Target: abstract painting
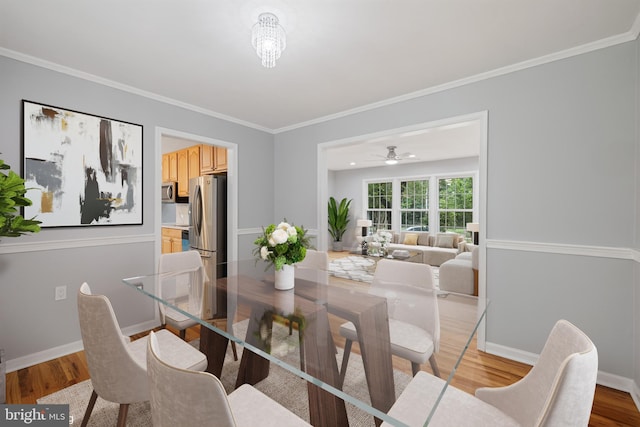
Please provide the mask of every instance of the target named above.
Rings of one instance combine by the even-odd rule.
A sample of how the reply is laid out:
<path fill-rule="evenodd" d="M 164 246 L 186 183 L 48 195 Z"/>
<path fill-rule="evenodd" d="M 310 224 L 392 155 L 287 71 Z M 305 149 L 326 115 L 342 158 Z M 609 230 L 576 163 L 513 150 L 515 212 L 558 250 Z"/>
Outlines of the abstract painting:
<path fill-rule="evenodd" d="M 33 202 L 32 206 L 26 207 L 24 213 L 25 218 L 37 217 L 43 227 L 142 224 L 142 126 L 23 100 L 23 138 L 25 186 L 28 190 L 26 196 Z"/>

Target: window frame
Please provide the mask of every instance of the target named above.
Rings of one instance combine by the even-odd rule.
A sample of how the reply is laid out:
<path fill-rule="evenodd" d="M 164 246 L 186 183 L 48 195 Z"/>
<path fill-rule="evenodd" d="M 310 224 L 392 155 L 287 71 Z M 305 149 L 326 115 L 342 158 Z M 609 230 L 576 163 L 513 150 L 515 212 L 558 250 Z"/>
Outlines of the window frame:
<path fill-rule="evenodd" d="M 401 209 L 401 196 L 393 196 L 396 195 L 401 195 L 401 182 L 412 181 L 427 180 L 429 184 L 427 203 L 428 221 L 429 233 L 433 235 L 441 232 L 440 223 L 440 214 L 441 210 L 439 204 L 439 180 L 443 179 L 472 178 L 472 209 L 464 209 L 465 212 L 471 212 L 472 222 L 478 222 L 479 202 L 478 171 L 463 171 L 461 172 L 419 175 L 377 178 L 367 178 L 362 180 L 363 196 L 363 207 L 362 218 L 373 219 L 368 213 L 379 209 L 369 209 L 368 200 L 368 188 L 370 183 L 391 183 L 392 193 L 392 207 L 390 210 L 391 219 L 390 230 L 397 232 L 401 231 L 402 212 L 407 210 Z M 371 228 L 371 232 L 377 232 L 377 226 L 375 222 Z"/>

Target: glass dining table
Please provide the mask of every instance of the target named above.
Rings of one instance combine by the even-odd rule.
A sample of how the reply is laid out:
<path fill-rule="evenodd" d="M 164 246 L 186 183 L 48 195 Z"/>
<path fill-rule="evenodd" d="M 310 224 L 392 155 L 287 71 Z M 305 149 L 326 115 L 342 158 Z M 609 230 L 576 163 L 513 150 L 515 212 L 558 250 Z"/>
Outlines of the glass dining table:
<path fill-rule="evenodd" d="M 474 344 L 475 334 L 486 313 L 487 305 L 475 297 L 410 286 L 402 283 L 377 283 L 375 289 L 368 284 L 333 278 L 326 270 L 306 270 L 303 278 L 296 276 L 294 289 L 286 291 L 274 289 L 274 270 L 262 262 L 251 259 L 218 264 L 213 271 L 205 271 L 201 268 L 150 274 L 122 279 L 126 285 L 166 306 L 165 313 L 177 313 L 200 323 L 200 350 L 207 355 L 208 363 L 207 371 L 219 377 L 228 361 L 227 348 L 230 340 L 243 348 L 235 382 L 235 388 L 245 383 L 255 385 L 269 377 L 270 367 L 275 365 L 306 381 L 306 395 L 297 396 L 308 401 L 308 421 L 315 426 L 348 426 L 351 407 L 370 417 L 371 425 L 378 425 L 383 421 L 391 425 L 406 425 L 387 414 L 401 391 L 403 384 L 397 384 L 399 378 L 406 384 L 410 379 L 410 362 L 392 355 L 389 326 L 389 318 L 401 318 L 404 313 L 420 310 L 431 299 L 436 299 L 439 322 L 435 355 L 441 376 L 446 382 L 434 404 L 425 405 L 422 411 L 433 413 L 454 376 L 467 347 Z M 357 390 L 347 387 L 340 373 L 340 360 L 345 340 L 339 335 L 339 327 L 346 322 L 353 322 L 358 336 L 353 353 L 359 352 L 366 385 Z"/>

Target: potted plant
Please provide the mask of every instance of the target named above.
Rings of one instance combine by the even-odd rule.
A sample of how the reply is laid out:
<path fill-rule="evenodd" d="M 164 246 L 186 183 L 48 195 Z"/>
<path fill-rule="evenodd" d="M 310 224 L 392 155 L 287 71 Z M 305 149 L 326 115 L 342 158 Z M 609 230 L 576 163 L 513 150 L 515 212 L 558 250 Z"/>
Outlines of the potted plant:
<path fill-rule="evenodd" d="M 334 197 L 330 197 L 328 204 L 328 217 L 329 231 L 333 239 L 333 251 L 343 251 L 342 242 L 342 237 L 346 231 L 349 220 L 349 209 L 352 199 L 343 198 L 338 205 Z"/>
<path fill-rule="evenodd" d="M 40 221 L 32 219 L 25 219 L 19 213 L 20 207 L 29 206 L 33 203 L 28 198 L 24 197 L 26 190 L 23 179 L 13 171 L 9 171 L 10 167 L 0 158 L 0 237 L 16 237 L 31 232 L 35 233 L 40 231 Z M 2 170 L 9 170 L 6 174 Z"/>

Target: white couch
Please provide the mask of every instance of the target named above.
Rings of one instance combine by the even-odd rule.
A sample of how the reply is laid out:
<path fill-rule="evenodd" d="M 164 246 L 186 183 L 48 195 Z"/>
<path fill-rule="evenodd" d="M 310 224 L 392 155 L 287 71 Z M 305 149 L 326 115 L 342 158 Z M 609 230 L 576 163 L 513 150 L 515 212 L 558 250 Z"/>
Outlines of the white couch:
<path fill-rule="evenodd" d="M 458 293 L 462 293 L 472 295 L 478 295 L 478 248 L 474 247 L 470 252 L 463 252 L 456 256 L 456 258 L 445 262 L 439 267 L 439 286 L 440 290 Z"/>
<path fill-rule="evenodd" d="M 400 250 L 417 251 L 421 253 L 423 263 L 433 266 L 439 266 L 445 262 L 454 259 L 459 252 L 464 249 L 464 236 L 454 233 L 440 233 L 436 235 L 431 235 L 427 232 L 403 232 L 399 233 L 393 233 L 393 241 L 387 245 L 387 250 L 389 254 L 396 250 Z"/>

